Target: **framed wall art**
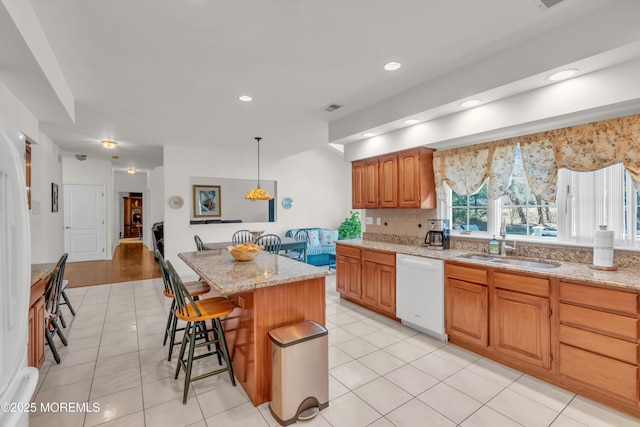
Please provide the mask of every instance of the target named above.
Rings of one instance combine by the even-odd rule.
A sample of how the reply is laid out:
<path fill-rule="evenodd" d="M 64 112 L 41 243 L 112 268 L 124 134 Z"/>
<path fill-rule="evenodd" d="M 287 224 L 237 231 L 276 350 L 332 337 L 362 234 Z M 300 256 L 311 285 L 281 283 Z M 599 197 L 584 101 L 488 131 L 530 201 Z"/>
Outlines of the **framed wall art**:
<path fill-rule="evenodd" d="M 221 186 L 203 185 L 193 185 L 193 217 L 196 218 L 217 217 L 221 217 Z"/>
<path fill-rule="evenodd" d="M 51 188 L 51 212 L 55 213 L 58 212 L 59 208 L 59 198 L 58 185 L 54 183 L 52 183 Z"/>

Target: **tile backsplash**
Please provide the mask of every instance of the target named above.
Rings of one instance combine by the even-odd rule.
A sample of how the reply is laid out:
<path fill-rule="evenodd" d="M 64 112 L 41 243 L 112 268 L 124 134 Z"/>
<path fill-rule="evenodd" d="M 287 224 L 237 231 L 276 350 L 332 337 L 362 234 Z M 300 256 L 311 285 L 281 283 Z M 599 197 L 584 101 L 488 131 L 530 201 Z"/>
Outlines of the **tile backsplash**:
<path fill-rule="evenodd" d="M 436 218 L 436 210 L 406 209 L 369 209 L 363 211 L 363 222 L 365 217 L 373 217 L 373 224 L 366 225 L 366 230 L 363 234 L 363 239 L 391 243 L 414 245 L 422 245 L 426 234 L 426 220 Z M 553 245 L 535 242 L 520 242 L 516 243 L 516 249 L 508 254 L 514 256 L 556 261 L 563 261 L 590 264 L 593 260 L 593 246 L 575 246 Z M 483 239 L 452 236 L 450 242 L 451 249 L 461 250 L 478 253 L 488 248 L 489 238 Z M 620 268 L 636 270 L 640 270 L 640 252 L 636 251 L 615 249 L 614 254 L 614 265 Z M 380 218 L 380 225 L 377 225 L 377 218 Z M 512 244 L 512 239 L 508 239 L 508 244 Z"/>

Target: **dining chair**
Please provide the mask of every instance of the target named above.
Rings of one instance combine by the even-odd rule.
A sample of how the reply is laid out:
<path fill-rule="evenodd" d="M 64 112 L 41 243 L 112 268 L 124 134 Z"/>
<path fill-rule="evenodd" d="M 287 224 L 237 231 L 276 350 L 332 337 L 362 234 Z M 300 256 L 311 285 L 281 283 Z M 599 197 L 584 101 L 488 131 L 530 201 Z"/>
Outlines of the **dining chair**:
<path fill-rule="evenodd" d="M 259 245 L 263 246 L 265 251 L 275 254 L 278 254 L 280 250 L 281 241 L 280 237 L 274 234 L 268 234 L 260 236 L 255 243 Z"/>
<path fill-rule="evenodd" d="M 189 293 L 169 261 L 165 262 L 176 303 L 176 317 L 186 323 L 185 330 L 182 341 L 174 379 L 177 379 L 182 368 L 185 372 L 185 376 L 183 396 L 183 404 L 186 404 L 190 383 L 202 379 L 225 372 L 229 373 L 231 384 L 236 387 L 235 377 L 222 324 L 220 318 L 229 314 L 235 309 L 234 304 L 227 299 L 216 299 L 194 300 Z M 221 367 L 223 358 L 226 366 L 192 377 L 193 361 L 214 355 L 218 356 L 218 362 Z M 207 320 L 211 320 L 211 328 L 199 332 L 196 325 L 205 325 Z M 206 346 L 210 350 L 206 353 L 200 353 L 194 357 L 195 348 Z M 205 338 L 204 342 L 196 343 L 199 334 Z M 215 344 L 215 351 L 211 351 L 211 344 Z"/>
<path fill-rule="evenodd" d="M 63 345 L 67 346 L 68 342 L 62 331 L 58 321 L 61 313 L 59 301 L 61 293 L 64 270 L 68 254 L 64 253 L 57 263 L 45 287 L 45 304 L 44 327 L 46 340 L 53 354 L 55 362 L 60 364 L 60 357 L 54 341 L 54 334 L 58 335 Z"/>
<path fill-rule="evenodd" d="M 194 239 L 196 244 L 197 250 L 197 251 L 201 251 L 205 250 L 204 244 L 203 243 L 201 239 L 198 235 L 194 235 Z"/>
<path fill-rule="evenodd" d="M 288 258 L 300 261 L 304 261 L 304 257 L 305 249 L 296 249 L 298 250 L 287 251 L 284 255 Z M 307 231 L 302 228 L 295 233 L 294 238 L 297 242 L 304 242 L 306 246 L 307 242 L 308 244 L 309 239 Z"/>
<path fill-rule="evenodd" d="M 177 328 L 177 318 L 175 314 L 176 306 L 176 302 L 165 260 L 157 249 L 155 255 L 159 263 L 162 275 L 164 287 L 163 293 L 167 298 L 171 298 L 172 302 L 169 312 L 164 334 L 163 346 L 167 344 L 167 339 L 169 339 L 168 361 L 171 361 L 173 348 L 176 344 L 175 339 L 176 332 L 184 330 L 184 328 Z M 194 300 L 198 300 L 200 296 L 211 292 L 210 285 L 202 281 L 191 282 L 183 283 L 189 294 Z M 213 299 L 227 299 L 216 293 Z"/>
<path fill-rule="evenodd" d="M 248 230 L 239 230 L 234 233 L 232 237 L 232 241 L 234 245 L 245 243 L 251 243 L 255 241 L 253 234 Z"/>

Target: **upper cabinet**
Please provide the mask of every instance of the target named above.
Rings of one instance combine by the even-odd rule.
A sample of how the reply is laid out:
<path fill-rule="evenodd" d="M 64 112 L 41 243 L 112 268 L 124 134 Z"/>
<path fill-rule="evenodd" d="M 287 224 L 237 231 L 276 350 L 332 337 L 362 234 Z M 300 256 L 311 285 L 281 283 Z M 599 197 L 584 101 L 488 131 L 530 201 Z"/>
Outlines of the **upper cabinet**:
<path fill-rule="evenodd" d="M 373 159 L 366 159 L 352 163 L 352 204 L 353 208 L 374 208 L 378 207 L 379 192 L 378 181 L 378 158 Z"/>
<path fill-rule="evenodd" d="M 421 147 L 378 157 L 352 162 L 352 207 L 357 209 L 370 208 L 412 208 L 431 209 L 436 207 L 436 199 L 433 166 L 433 150 Z"/>

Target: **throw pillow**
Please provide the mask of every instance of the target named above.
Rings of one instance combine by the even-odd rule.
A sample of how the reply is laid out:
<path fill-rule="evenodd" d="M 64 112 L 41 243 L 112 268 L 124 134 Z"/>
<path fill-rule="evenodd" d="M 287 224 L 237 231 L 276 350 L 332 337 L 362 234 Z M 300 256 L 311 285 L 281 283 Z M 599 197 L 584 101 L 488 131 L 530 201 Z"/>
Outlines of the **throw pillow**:
<path fill-rule="evenodd" d="M 334 241 L 338 239 L 338 230 L 320 230 L 320 244 L 326 246 L 333 245 Z"/>
<path fill-rule="evenodd" d="M 309 245 L 312 246 L 316 246 L 320 245 L 320 240 L 318 230 L 307 230 L 308 235 L 309 239 Z"/>

